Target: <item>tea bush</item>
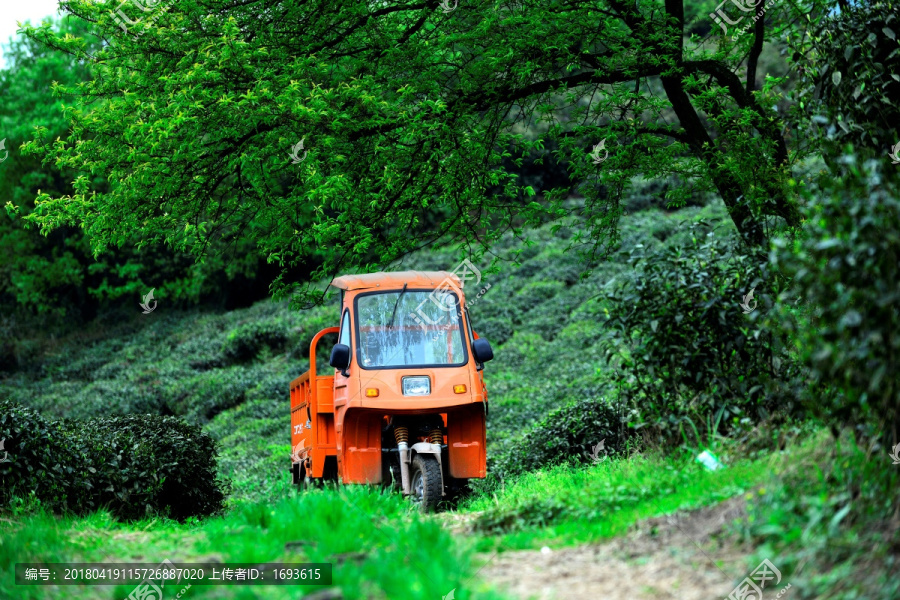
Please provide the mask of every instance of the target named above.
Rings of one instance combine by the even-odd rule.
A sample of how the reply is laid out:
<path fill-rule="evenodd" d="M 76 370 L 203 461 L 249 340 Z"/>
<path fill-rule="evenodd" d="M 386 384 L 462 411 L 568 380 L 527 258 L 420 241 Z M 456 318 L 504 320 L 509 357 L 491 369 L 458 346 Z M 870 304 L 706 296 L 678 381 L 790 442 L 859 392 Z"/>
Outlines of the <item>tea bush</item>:
<path fill-rule="evenodd" d="M 540 304 L 550 300 L 558 294 L 563 286 L 562 282 L 556 281 L 539 281 L 529 283 L 522 287 L 516 295 L 511 300 L 518 317 L 521 319 L 522 315 Z"/>
<path fill-rule="evenodd" d="M 221 412 L 238 405 L 244 401 L 247 388 L 253 385 L 255 380 L 252 376 L 252 370 L 240 367 L 217 369 L 172 381 L 166 393 L 172 398 L 167 405 L 174 414 L 184 416 L 191 422 L 205 422 Z"/>
<path fill-rule="evenodd" d="M 246 361 L 257 357 L 263 348 L 269 348 L 275 351 L 283 351 L 287 341 L 287 335 L 283 328 L 276 322 L 259 322 L 255 321 L 241 325 L 229 333 L 224 348 L 224 355 L 234 361 Z"/>
<path fill-rule="evenodd" d="M 25 497 L 31 492 L 46 506 L 52 509 L 65 506 L 70 498 L 78 506 L 87 489 L 87 482 L 81 473 L 83 463 L 76 448 L 63 442 L 67 431 L 62 422 L 47 420 L 32 409 L 5 400 L 0 402 L 0 439 L 4 439 L 4 456 L 8 462 L 0 463 L 0 474 L 3 484 L 0 488 L 0 506 L 9 507 L 14 496 Z"/>
<path fill-rule="evenodd" d="M 492 474 L 505 478 L 524 472 L 564 462 L 577 463 L 592 461 L 595 448 L 603 440 L 603 448 L 598 450 L 596 457 L 600 457 L 624 451 L 630 439 L 635 435 L 628 423 L 635 418 L 633 411 L 626 410 L 622 405 L 596 398 L 584 398 L 550 412 L 522 436 L 520 440 L 495 459 L 491 467 Z"/>
<path fill-rule="evenodd" d="M 586 302 L 591 294 L 591 290 L 585 286 L 578 286 L 574 285 L 563 289 L 550 300 L 540 303 L 522 316 L 521 321 L 529 331 L 537 333 L 546 341 L 553 341 L 567 324 L 567 319 L 563 315 L 567 317 L 572 314 L 574 310 Z"/>
<path fill-rule="evenodd" d="M 122 519 L 137 519 L 156 514 L 182 519 L 192 516 L 214 514 L 221 510 L 230 484 L 216 477 L 217 457 L 215 442 L 198 428 L 171 417 L 136 415 L 80 421 L 72 420 L 52 421 L 31 409 L 6 400 L 0 403 L 0 437 L 4 442 L 9 462 L 0 463 L 3 485 L 0 489 L 0 506 L 9 506 L 18 498 L 34 497 L 49 511 L 83 514 L 104 507 Z"/>
<path fill-rule="evenodd" d="M 793 278 L 791 288 L 785 292 L 777 318 L 780 325 L 796 341 L 800 356 L 821 389 L 806 393 L 809 408 L 836 427 L 850 425 L 862 433 L 881 434 L 886 445 L 900 443 L 900 305 L 900 186 L 894 181 L 882 178 L 874 163 L 866 166 L 856 165 L 851 157 L 843 175 L 825 181 L 819 200 L 813 203 L 802 235 L 796 241 L 780 240 L 772 254 L 773 263 Z"/>
<path fill-rule="evenodd" d="M 837 167 L 836 157 L 842 156 L 840 145 L 851 143 L 859 150 L 867 149 L 867 154 L 883 158 L 886 149 L 897 143 L 897 124 L 900 120 L 900 54 L 896 38 L 900 33 L 900 20 L 895 3 L 889 2 L 846 3 L 839 11 L 830 10 L 825 18 L 812 19 L 813 32 L 792 41 L 799 80 L 798 91 L 809 112 L 815 113 L 825 135 L 819 135 L 829 149 L 822 152 L 823 159 L 833 167 Z M 884 174 L 890 177 L 898 177 L 894 169 Z M 805 15 L 809 8 L 798 8 Z"/>
<path fill-rule="evenodd" d="M 477 324 L 473 323 L 473 329 L 478 333 L 479 337 L 484 337 L 491 343 L 494 348 L 506 343 L 512 336 L 514 332 L 514 327 L 512 322 L 509 318 L 499 317 L 487 316 L 478 319 Z"/>
<path fill-rule="evenodd" d="M 622 364 L 614 377 L 623 392 L 641 412 L 643 422 L 668 441 L 681 441 L 684 431 L 722 432 L 745 416 L 755 421 L 766 418 L 775 408 L 794 409 L 793 401 L 776 383 L 793 364 L 788 354 L 780 348 L 773 334 L 757 326 L 756 316 L 772 308 L 771 293 L 780 283 L 766 268 L 765 257 L 741 253 L 730 233 L 722 236 L 701 222 L 689 226 L 690 240 L 669 244 L 646 253 L 639 248 L 629 257 L 636 275 L 614 287 L 608 298 L 617 306 L 608 323 L 612 336 L 605 340 L 611 361 Z M 755 298 L 749 304 L 760 309 L 757 313 L 744 314 L 739 303 L 755 287 Z"/>

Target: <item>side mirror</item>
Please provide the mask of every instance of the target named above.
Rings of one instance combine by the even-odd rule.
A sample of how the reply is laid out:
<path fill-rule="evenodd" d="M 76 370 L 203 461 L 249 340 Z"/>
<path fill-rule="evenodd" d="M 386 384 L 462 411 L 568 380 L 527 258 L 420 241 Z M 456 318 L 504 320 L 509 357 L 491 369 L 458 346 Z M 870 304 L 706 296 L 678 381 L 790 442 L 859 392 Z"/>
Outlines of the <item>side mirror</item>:
<path fill-rule="evenodd" d="M 476 361 L 480 363 L 484 363 L 491 360 L 493 357 L 493 351 L 488 341 L 483 338 L 473 340 L 472 349 L 473 355 Z"/>
<path fill-rule="evenodd" d="M 341 371 L 344 376 L 348 376 L 346 370 L 350 366 L 351 358 L 351 351 L 349 346 L 344 344 L 336 344 L 333 348 L 331 354 L 329 364 L 333 367 Z"/>

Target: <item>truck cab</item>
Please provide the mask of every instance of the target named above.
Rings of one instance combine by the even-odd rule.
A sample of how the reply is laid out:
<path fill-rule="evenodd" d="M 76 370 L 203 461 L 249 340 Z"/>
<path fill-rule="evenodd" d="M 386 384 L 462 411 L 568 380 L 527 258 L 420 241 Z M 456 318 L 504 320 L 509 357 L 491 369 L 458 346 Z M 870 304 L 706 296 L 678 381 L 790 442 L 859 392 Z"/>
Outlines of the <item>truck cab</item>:
<path fill-rule="evenodd" d="M 455 274 L 442 271 L 406 271 L 337 277 L 332 283 L 341 293 L 339 325 L 320 331 L 310 344 L 310 370 L 291 382 L 292 446 L 292 473 L 295 484 L 331 480 L 344 484 L 378 484 L 395 487 L 427 510 L 433 510 L 442 499 L 458 494 L 472 478 L 484 478 L 486 471 L 485 423 L 487 412 L 487 392 L 483 376 L 484 363 L 494 357 L 489 343 L 472 330 L 461 280 Z M 327 333 L 338 333 L 331 355 L 332 375 L 316 376 L 316 346 Z"/>

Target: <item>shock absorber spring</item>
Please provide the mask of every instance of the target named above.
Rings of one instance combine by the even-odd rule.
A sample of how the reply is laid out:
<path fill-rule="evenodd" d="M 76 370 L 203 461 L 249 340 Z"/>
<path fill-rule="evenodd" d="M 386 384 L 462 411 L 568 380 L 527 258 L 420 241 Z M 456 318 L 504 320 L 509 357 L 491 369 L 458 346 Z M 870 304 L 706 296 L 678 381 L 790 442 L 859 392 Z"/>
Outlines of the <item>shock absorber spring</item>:
<path fill-rule="evenodd" d="M 396 426 L 394 430 L 395 439 L 398 444 L 407 444 L 409 436 L 408 432 L 408 428 L 404 426 Z"/>
<path fill-rule="evenodd" d="M 400 460 L 401 488 L 404 494 L 410 494 L 411 492 L 409 477 L 409 453 L 408 444 L 409 432 L 407 426 L 395 425 L 394 429 L 394 433 Z"/>
<path fill-rule="evenodd" d="M 442 445 L 443 441 L 443 435 L 440 429 L 437 428 L 430 431 L 429 435 L 429 439 L 432 444 Z"/>

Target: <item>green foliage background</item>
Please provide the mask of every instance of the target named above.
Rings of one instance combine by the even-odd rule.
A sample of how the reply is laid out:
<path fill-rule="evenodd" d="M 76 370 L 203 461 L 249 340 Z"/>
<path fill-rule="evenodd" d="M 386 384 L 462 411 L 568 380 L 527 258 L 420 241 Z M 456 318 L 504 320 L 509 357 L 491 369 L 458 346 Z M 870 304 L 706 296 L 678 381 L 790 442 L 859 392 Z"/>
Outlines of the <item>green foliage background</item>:
<path fill-rule="evenodd" d="M 778 473 L 771 496 L 758 489 L 740 534 L 763 554 L 777 548 L 810 597 L 892 597 L 897 475 L 872 460 L 900 442 L 898 370 L 898 172 L 887 157 L 896 115 L 899 50 L 894 3 L 779 2 L 740 39 L 724 36 L 708 17 L 714 3 L 603 3 L 603 13 L 586 4 L 470 2 L 447 15 L 436 4 L 260 3 L 172 1 L 123 36 L 103 2 L 65 0 L 73 18 L 28 29 L 11 47 L 11 66 L 0 74 L 0 125 L 12 152 L 0 170 L 5 215 L 0 223 L 0 398 L 9 398 L 0 411 L 13 454 L 54 465 L 37 477 L 19 464 L 0 466 L 18 482 L 2 498 L 16 515 L 31 511 L 26 487 L 51 511 L 108 504 L 119 517 L 208 515 L 223 507 L 225 477 L 235 481 L 230 515 L 204 530 L 220 542 L 231 526 L 266 532 L 281 550 L 288 534 L 267 501 L 288 494 L 288 382 L 307 367 L 310 337 L 337 321 L 336 299 L 322 293 L 333 274 L 384 269 L 451 269 L 465 256 L 478 264 L 491 288 L 471 309 L 475 329 L 495 345 L 495 360 L 488 365 L 490 474 L 462 510 L 482 510 L 474 528 L 519 548 L 541 536 L 610 535 L 644 515 L 658 496 L 677 510 L 745 492 L 789 451 L 800 465 Z M 353 513 L 326 491 L 302 498 L 309 512 L 369 532 L 369 513 Z M 345 592 L 361 594 L 368 576 L 382 591 L 404 589 L 375 559 L 346 579 Z M 732 467 L 723 474 L 704 474 L 691 460 L 704 447 L 715 447 Z M 116 466 L 118 445 L 127 443 L 162 476 Z M 362 491 L 354 500 L 400 520 L 398 504 Z M 371 549 L 388 561 L 411 549 L 399 533 Z M 430 524 L 402 517 L 403 535 L 447 535 Z M 192 469 L 172 477 L 171 456 L 156 449 L 171 441 Z M 832 565 L 836 556 L 847 563 L 832 576 L 800 574 L 803 564 Z M 157 287 L 158 310 L 141 316 L 136 299 Z M 195 500 L 189 511 L 177 512 L 166 484 Z M 759 305 L 748 317 L 738 304 L 752 287 Z M 426 597 L 424 580 L 404 567 L 416 597 Z M 287 155 L 301 138 L 308 153 L 299 165 Z M 351 540 L 331 533 L 322 542 L 345 550 Z M 610 153 L 604 162 L 590 156 L 600 139 Z M 278 505 L 279 516 L 297 519 L 297 507 Z M 661 462 L 652 455 L 674 449 L 678 455 Z M 440 584 L 460 583 L 438 568 Z M 27 438 L 12 420 L 33 424 Z M 445 539 L 448 556 L 466 557 Z M 590 456 L 602 438 L 608 453 Z"/>

